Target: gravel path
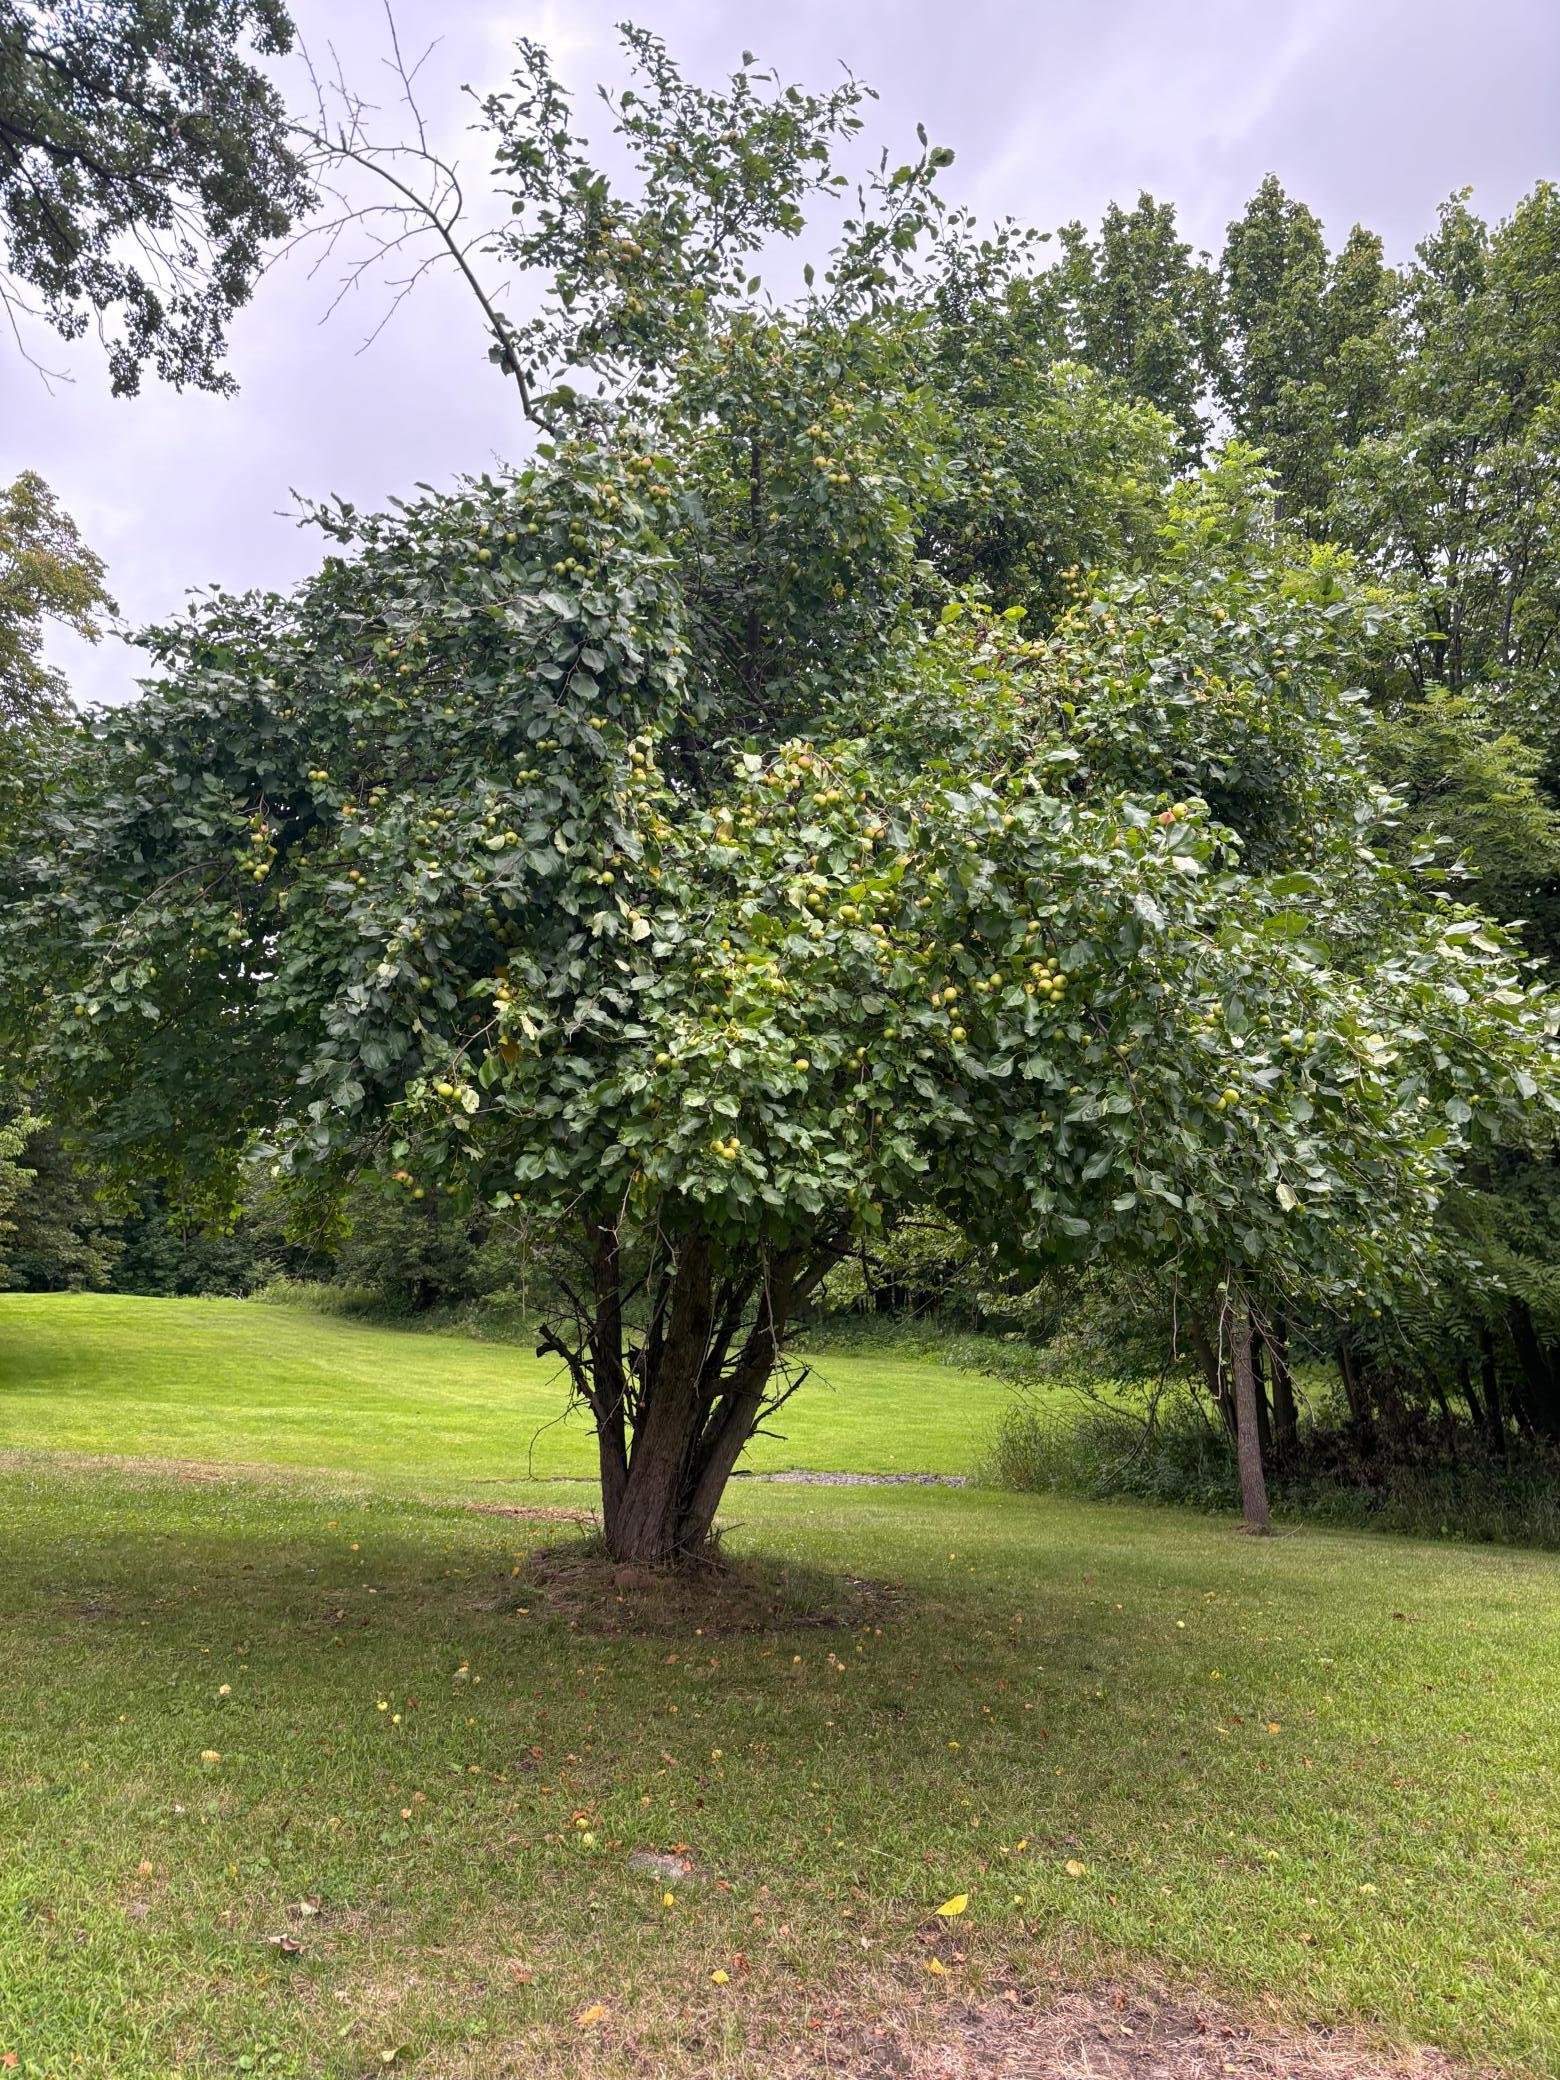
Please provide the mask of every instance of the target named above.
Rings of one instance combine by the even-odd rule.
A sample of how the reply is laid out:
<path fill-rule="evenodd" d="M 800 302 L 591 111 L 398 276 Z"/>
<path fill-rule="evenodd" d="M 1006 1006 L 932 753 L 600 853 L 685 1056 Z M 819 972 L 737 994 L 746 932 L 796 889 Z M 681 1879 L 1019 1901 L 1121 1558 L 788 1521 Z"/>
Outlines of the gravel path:
<path fill-rule="evenodd" d="M 960 1487 L 968 1486 L 968 1477 L 928 1473 L 892 1473 L 888 1474 L 795 1470 L 766 1473 L 743 1472 L 739 1470 L 732 1478 L 760 1482 L 830 1486 L 937 1485 Z"/>
<path fill-rule="evenodd" d="M 965 1487 L 971 1483 L 968 1476 L 930 1473 L 873 1473 L 793 1469 L 774 1472 L 753 1472 L 738 1469 L 731 1477 L 735 1481 L 762 1483 L 832 1486 L 878 1486 L 903 1485 Z M 537 1475 L 509 1477 L 476 1477 L 471 1485 L 599 1485 L 596 1475 Z"/>

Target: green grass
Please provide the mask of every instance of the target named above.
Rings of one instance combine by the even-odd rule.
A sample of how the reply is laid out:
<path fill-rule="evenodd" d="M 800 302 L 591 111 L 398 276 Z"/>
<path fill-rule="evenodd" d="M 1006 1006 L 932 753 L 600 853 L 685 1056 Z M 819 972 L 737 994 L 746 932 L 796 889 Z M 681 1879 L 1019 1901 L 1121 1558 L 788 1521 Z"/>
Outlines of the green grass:
<path fill-rule="evenodd" d="M 303 1309 L 221 1300 L 146 1300 L 97 1295 L 0 1296 L 0 1446 L 337 1468 L 389 1477 L 493 1479 L 593 1475 L 596 1456 L 588 1421 L 579 1411 L 563 1420 L 568 1390 L 559 1365 L 520 1348 L 368 1325 Z M 971 1472 L 1007 1395 L 998 1381 L 924 1359 L 828 1352 L 813 1359 L 813 1373 L 774 1426 L 780 1435 L 758 1439 L 743 1464 L 754 1469 Z"/>
<path fill-rule="evenodd" d="M 0 1813 L 0 2042 L 24 2075 L 213 2080 L 244 2072 L 351 2080 L 384 2067 L 458 2080 L 549 2072 L 770 2074 L 805 2022 L 936 2004 L 994 1981 L 1129 1960 L 1309 2019 L 1355 2019 L 1531 2075 L 1560 2072 L 1560 1565 L 1553 1557 L 1304 1530 L 1264 1544 L 1187 1513 L 965 1490 L 742 1488 L 730 1543 L 807 1601 L 819 1575 L 865 1574 L 896 1589 L 832 1630 L 789 1615 L 737 1636 L 692 1606 L 663 1631 L 605 1630 L 525 1553 L 566 1528 L 471 1513 L 468 1469 L 508 1446 L 481 1423 L 479 1362 L 510 1355 L 451 1347 L 421 1463 L 385 1373 L 418 1379 L 425 1339 L 256 1320 L 259 1311 L 124 1304 L 55 1303 L 6 1303 L 8 1436 L 21 1443 L 29 1409 L 55 1441 L 212 1457 L 274 1458 L 373 1464 L 387 1400 L 389 1483 L 356 1475 L 189 1480 L 25 1456 L 0 1474 Z M 198 1326 L 208 1322 L 211 1382 L 240 1368 L 244 1334 L 273 1336 L 254 1405 L 200 1428 Z M 670 1888 L 628 1867 L 630 1849 L 691 1847 L 702 1879 Z M 929 1977 L 919 1929 L 957 1891 L 970 1909 L 937 1943 L 947 1976 Z M 53 1355 L 47 1393 L 27 1384 L 30 1343 Z M 580 1507 L 579 1488 L 531 1490 L 525 1501 Z M 364 1369 L 333 1392 L 326 1371 L 339 1351 Z"/>

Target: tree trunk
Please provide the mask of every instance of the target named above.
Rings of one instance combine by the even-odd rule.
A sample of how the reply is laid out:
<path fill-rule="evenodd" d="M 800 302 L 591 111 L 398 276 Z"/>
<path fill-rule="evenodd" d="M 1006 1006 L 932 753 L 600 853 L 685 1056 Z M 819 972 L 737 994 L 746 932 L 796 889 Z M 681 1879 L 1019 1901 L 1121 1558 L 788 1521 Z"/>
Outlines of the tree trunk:
<path fill-rule="evenodd" d="M 1282 1320 L 1276 1320 L 1266 1336 L 1272 1363 L 1274 1448 L 1276 1461 L 1281 1465 L 1293 1461 L 1299 1452 L 1298 1411 L 1288 1356 L 1287 1330 Z"/>
<path fill-rule="evenodd" d="M 1488 1329 L 1481 1327 L 1479 1334 L 1480 1350 L 1480 1366 L 1484 1421 L 1487 1437 L 1491 1448 L 1497 1456 L 1505 1457 L 1507 1449 L 1502 1402 L 1493 1341 Z"/>
<path fill-rule="evenodd" d="M 1246 1302 L 1240 1297 L 1228 1311 L 1236 1424 L 1237 1453 L 1245 1528 L 1255 1535 L 1270 1535 L 1271 1525 L 1259 1432 L 1251 1321 Z"/>
<path fill-rule="evenodd" d="M 1340 1339 L 1336 1347 L 1336 1358 L 1352 1422 L 1362 1431 L 1368 1431 L 1371 1426 L 1369 1407 L 1360 1385 L 1346 1339 Z"/>
<path fill-rule="evenodd" d="M 1253 1330 L 1251 1357 L 1258 1443 L 1263 1463 L 1270 1463 L 1272 1458 L 1272 1426 L 1265 1371 L 1265 1344 L 1260 1332 Z"/>
<path fill-rule="evenodd" d="M 1560 1438 L 1560 1392 L 1557 1388 L 1554 1371 L 1537 1333 L 1530 1311 L 1524 1301 L 1513 1299 L 1508 1306 L 1507 1322 L 1521 1370 L 1522 1385 L 1521 1411 L 1527 1424 L 1536 1435 L 1552 1440 Z"/>
<path fill-rule="evenodd" d="M 604 1531 L 613 1558 L 656 1563 L 671 1560 L 680 1550 L 679 1527 L 684 1481 L 699 1420 L 699 1385 L 714 1319 L 713 1277 L 710 1245 L 706 1237 L 694 1236 L 680 1240 L 670 1281 L 665 1336 L 655 1336 L 653 1359 L 648 1340 L 626 1482 L 614 1509 L 603 1491 Z"/>
<path fill-rule="evenodd" d="M 1190 1313 L 1187 1318 L 1188 1339 L 1204 1373 L 1213 1405 L 1232 1441 L 1236 1433 L 1234 1406 L 1224 1367 L 1199 1319 Z"/>
<path fill-rule="evenodd" d="M 710 1238 L 696 1234 L 649 1245 L 649 1272 L 626 1287 L 620 1236 L 614 1222 L 602 1221 L 590 1231 L 587 1259 L 591 1298 L 573 1293 L 575 1340 L 544 1328 L 540 1348 L 562 1356 L 597 1426 L 604 1539 L 611 1557 L 630 1564 L 665 1565 L 688 1556 L 707 1540 L 729 1477 L 755 1428 L 800 1382 L 776 1390 L 775 1375 L 789 1321 L 838 1255 L 824 1247 L 809 1261 L 801 1251 L 750 1252 L 736 1261 L 719 1261 Z M 636 1350 L 626 1348 L 625 1294 L 627 1290 L 649 1294 L 649 1320 Z"/>

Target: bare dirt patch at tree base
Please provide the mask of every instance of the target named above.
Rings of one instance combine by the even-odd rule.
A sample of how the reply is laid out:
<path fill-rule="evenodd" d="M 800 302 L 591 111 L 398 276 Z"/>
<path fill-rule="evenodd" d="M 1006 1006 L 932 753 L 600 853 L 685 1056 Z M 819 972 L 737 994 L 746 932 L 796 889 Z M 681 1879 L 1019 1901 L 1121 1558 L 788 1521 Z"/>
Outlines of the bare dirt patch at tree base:
<path fill-rule="evenodd" d="M 821 2033 L 816 2048 L 799 2046 L 794 2063 L 773 2066 L 765 2080 L 800 2080 L 800 2076 L 830 2074 L 834 2080 L 1231 2080 L 1448 2080 L 1477 2080 L 1475 2073 L 1435 2052 L 1374 2046 L 1355 2030 L 1322 2028 L 1300 2029 L 1242 2018 L 1212 1999 L 1112 1981 L 1098 1987 L 1034 1999 L 1011 1994 L 977 2007 L 949 2011 L 944 2029 L 927 2028 L 924 2012 L 912 2034 L 886 2025 Z"/>
<path fill-rule="evenodd" d="M 701 1631 L 709 1637 L 804 1628 L 853 1629 L 882 1620 L 898 1609 L 902 1594 L 891 1585 L 786 1563 L 728 1558 L 715 1549 L 670 1567 L 615 1563 L 594 1540 L 565 1537 L 531 1551 L 482 1609 L 512 1608 L 529 1616 L 561 1617 L 584 1632 L 612 1634 Z"/>

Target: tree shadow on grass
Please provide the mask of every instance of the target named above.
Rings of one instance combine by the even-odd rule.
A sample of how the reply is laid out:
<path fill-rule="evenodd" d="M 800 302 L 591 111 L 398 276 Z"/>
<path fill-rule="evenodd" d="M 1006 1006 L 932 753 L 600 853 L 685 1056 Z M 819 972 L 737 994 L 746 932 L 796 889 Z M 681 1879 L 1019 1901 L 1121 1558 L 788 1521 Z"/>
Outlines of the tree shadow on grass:
<path fill-rule="evenodd" d="M 898 1615 L 906 1600 L 905 1591 L 891 1584 L 786 1561 L 727 1555 L 716 1542 L 674 1567 L 617 1564 L 595 1534 L 553 1542 L 529 1554 L 491 1609 L 519 1603 L 592 1634 L 697 1634 L 710 1637 L 805 1629 L 855 1630 Z"/>

